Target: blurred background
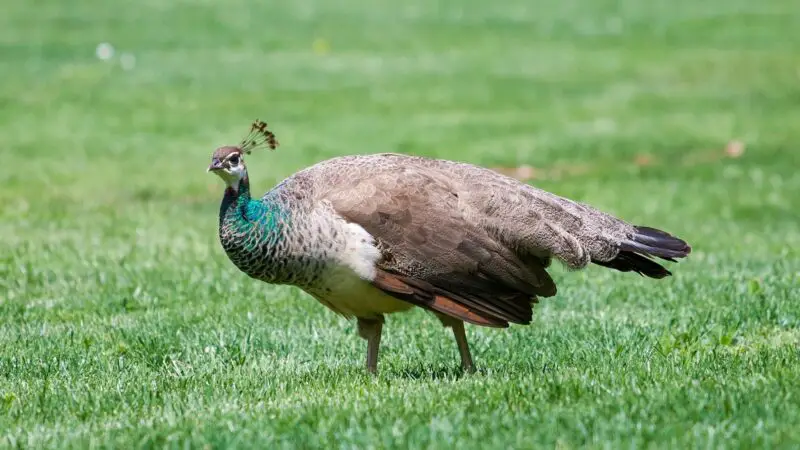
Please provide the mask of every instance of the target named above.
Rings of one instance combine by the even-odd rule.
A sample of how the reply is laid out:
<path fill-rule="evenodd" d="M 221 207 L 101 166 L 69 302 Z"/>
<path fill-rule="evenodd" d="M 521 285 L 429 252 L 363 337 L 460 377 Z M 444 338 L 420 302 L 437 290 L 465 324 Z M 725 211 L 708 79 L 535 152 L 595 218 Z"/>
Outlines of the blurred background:
<path fill-rule="evenodd" d="M 714 442 L 714 434 L 696 422 L 735 423 L 728 442 L 780 443 L 797 436 L 797 401 L 782 397 L 786 383 L 797 379 L 798 317 L 800 174 L 800 5 L 794 0 L 639 1 L 635 0 L 369 1 L 98 1 L 6 0 L 0 16 L 0 280 L 0 432 L 10 444 L 168 443 L 170 435 L 194 444 L 231 444 L 232 434 L 266 444 L 296 440 L 313 446 L 333 437 L 356 446 L 380 438 L 385 446 L 532 442 L 571 445 L 629 439 L 645 442 Z M 462 160 L 492 168 L 561 195 L 586 202 L 636 223 L 657 226 L 687 239 L 696 250 L 669 281 L 656 283 L 596 269 L 576 274 L 554 268 L 561 295 L 537 309 L 537 324 L 503 332 L 471 330 L 477 362 L 506 376 L 504 385 L 472 381 L 500 399 L 524 385 L 527 398 L 502 421 L 469 422 L 458 412 L 473 396 L 447 390 L 456 351 L 435 320 L 420 312 L 397 318 L 386 329 L 385 373 L 418 388 L 410 396 L 374 384 L 356 399 L 363 348 L 353 328 L 296 290 L 259 284 L 238 273 L 222 252 L 215 235 L 222 184 L 204 171 L 215 146 L 238 143 L 256 117 L 268 122 L 282 144 L 277 152 L 252 155 L 247 161 L 255 196 L 297 170 L 330 157 L 356 153 L 395 152 Z M 670 403 L 695 378 L 667 370 L 677 365 L 718 377 L 731 395 L 726 404 L 708 385 L 693 385 L 698 396 Z M 587 379 L 579 369 L 545 383 L 533 374 L 554 366 L 610 368 Z M 665 355 L 661 375 L 644 375 L 645 349 L 659 347 Z M 602 400 L 586 386 L 604 378 L 622 397 Z M 638 400 L 650 405 L 652 416 L 619 422 Z M 398 412 L 411 403 L 406 422 L 370 415 L 390 405 Z M 439 434 L 411 430 L 433 417 L 449 421 Z M 589 390 L 567 399 L 560 389 L 565 379 Z M 741 350 L 741 360 L 715 359 L 720 346 Z M 406 424 L 394 442 L 379 432 L 396 421 Z M 654 382 L 637 393 L 625 376 Z M 760 415 L 735 416 L 758 402 Z M 520 434 L 515 426 L 533 422 L 543 425 Z M 750 357 L 775 364 L 754 371 Z M 423 399 L 446 398 L 438 407 Z"/>

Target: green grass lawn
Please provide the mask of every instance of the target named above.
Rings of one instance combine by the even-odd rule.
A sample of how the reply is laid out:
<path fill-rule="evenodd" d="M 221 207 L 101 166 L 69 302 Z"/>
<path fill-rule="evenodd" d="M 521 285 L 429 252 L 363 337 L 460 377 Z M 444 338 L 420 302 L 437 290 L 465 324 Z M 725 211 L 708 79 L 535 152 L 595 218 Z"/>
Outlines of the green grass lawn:
<path fill-rule="evenodd" d="M 625 1 L 355 1 L 72 1 L 5 1 L 0 31 L 0 446 L 27 448 L 147 447 L 526 448 L 798 448 L 800 441 L 800 15 L 796 0 Z M 335 155 L 391 151 L 457 159 L 492 167 L 534 166 L 532 184 L 612 212 L 634 223 L 660 227 L 687 239 L 695 249 L 689 260 L 670 266 L 676 276 L 658 281 L 596 267 L 573 273 L 554 267 L 560 294 L 539 304 L 532 325 L 502 330 L 467 328 L 479 373 L 462 376 L 454 340 L 433 316 L 419 310 L 387 319 L 378 378 L 363 373 L 364 344 L 354 327 L 301 292 L 253 281 L 233 267 L 218 244 L 216 229 L 222 182 L 204 172 L 215 146 L 239 142 L 254 117 L 269 121 L 283 147 L 248 159 L 254 191 L 259 194 L 298 169 Z M 110 42 L 117 52 L 106 62 L 94 56 L 98 43 Z M 727 155 L 725 146 L 736 139 L 745 145 L 743 155 Z"/>

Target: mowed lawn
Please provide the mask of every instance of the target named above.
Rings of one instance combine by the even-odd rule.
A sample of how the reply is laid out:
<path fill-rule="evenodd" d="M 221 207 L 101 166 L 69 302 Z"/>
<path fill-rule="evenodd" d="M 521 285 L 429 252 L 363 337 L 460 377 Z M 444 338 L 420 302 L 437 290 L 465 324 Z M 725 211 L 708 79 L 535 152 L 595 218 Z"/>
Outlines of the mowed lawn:
<path fill-rule="evenodd" d="M 308 1 L 34 1 L 6 0 L 0 23 L 0 446 L 24 448 L 157 447 L 324 448 L 797 448 L 800 443 L 800 14 L 796 0 L 625 1 Z M 657 281 L 594 266 L 580 273 L 553 267 L 560 293 L 536 307 L 533 324 L 502 330 L 467 327 L 479 373 L 462 375 L 453 336 L 426 312 L 417 311 L 388 318 L 377 378 L 364 374 L 365 343 L 349 323 L 298 290 L 255 282 L 232 267 L 215 236 L 222 182 L 205 172 L 214 147 L 239 142 L 255 117 L 269 121 L 283 147 L 248 157 L 253 189 L 259 195 L 299 168 L 336 155 L 390 151 L 463 160 L 524 175 L 537 186 L 601 208 L 633 223 L 659 227 L 685 238 L 695 247 L 690 259 L 669 266 L 675 276 Z M 110 42 L 116 52 L 106 62 L 94 56 L 99 43 Z"/>

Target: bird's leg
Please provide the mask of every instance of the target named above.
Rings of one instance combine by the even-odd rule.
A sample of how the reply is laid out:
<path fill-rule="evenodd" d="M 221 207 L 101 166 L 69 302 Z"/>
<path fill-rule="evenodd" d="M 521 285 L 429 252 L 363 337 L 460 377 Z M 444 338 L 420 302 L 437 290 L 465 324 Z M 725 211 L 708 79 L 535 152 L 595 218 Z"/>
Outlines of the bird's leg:
<path fill-rule="evenodd" d="M 373 374 L 377 372 L 377 365 L 379 349 L 381 337 L 382 327 L 384 320 L 383 315 L 376 318 L 358 318 L 358 332 L 361 337 L 367 340 L 367 350 L 366 367 L 367 371 Z"/>
<path fill-rule="evenodd" d="M 461 358 L 461 365 L 463 370 L 467 372 L 474 372 L 475 370 L 466 336 L 465 332 L 464 323 L 463 321 L 458 321 L 451 326 L 459 351 Z"/>
<path fill-rule="evenodd" d="M 461 367 L 466 372 L 475 372 L 475 369 L 471 355 L 465 332 L 463 321 L 447 316 L 437 314 L 437 316 L 445 327 L 450 327 L 453 331 L 454 336 L 457 344 L 461 359 Z"/>

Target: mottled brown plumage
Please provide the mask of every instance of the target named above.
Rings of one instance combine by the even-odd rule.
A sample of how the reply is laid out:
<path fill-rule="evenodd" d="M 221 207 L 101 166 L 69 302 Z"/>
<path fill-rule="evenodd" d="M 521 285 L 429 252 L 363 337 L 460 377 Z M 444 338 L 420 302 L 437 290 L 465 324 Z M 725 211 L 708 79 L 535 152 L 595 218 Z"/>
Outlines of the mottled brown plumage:
<path fill-rule="evenodd" d="M 590 207 L 546 192 L 490 170 L 463 163 L 394 154 L 336 157 L 301 171 L 283 181 L 260 200 L 252 200 L 246 221 L 256 223 L 260 213 L 270 218 L 280 216 L 280 231 L 245 231 L 270 236 L 271 243 L 247 251 L 235 241 L 248 239 L 229 232 L 222 241 L 232 259 L 248 274 L 264 281 L 297 285 L 337 313 L 359 319 L 359 334 L 369 340 L 367 366 L 374 372 L 384 314 L 406 310 L 414 305 L 431 311 L 454 330 L 464 368 L 473 367 L 462 323 L 504 328 L 511 323 L 529 324 L 533 305 L 539 298 L 556 295 L 556 286 L 546 270 L 554 257 L 573 269 L 585 268 L 590 262 L 621 271 L 633 271 L 657 279 L 671 274 L 650 257 L 672 260 L 688 255 L 692 249 L 684 241 L 653 228 L 637 227 Z M 245 170 L 244 175 L 221 174 L 229 186 L 228 198 L 231 189 L 250 192 Z M 230 156 L 230 146 L 215 153 L 215 160 Z M 241 225 L 231 221 L 227 229 L 242 230 Z M 221 217 L 241 218 L 221 210 Z M 292 267 L 291 274 L 281 272 L 281 267 Z"/>
<path fill-rule="evenodd" d="M 691 250 L 686 243 L 657 230 L 642 235 L 642 230 L 595 209 L 529 186 L 490 170 L 466 164 L 392 154 L 340 158 L 322 163 L 296 175 L 314 188 L 310 194 L 318 201 L 326 201 L 346 220 L 360 225 L 376 239 L 384 257 L 377 263 L 379 277 L 374 283 L 383 290 L 414 304 L 436 310 L 435 296 L 445 296 L 475 314 L 458 316 L 461 320 L 484 325 L 507 326 L 508 322 L 526 324 L 531 321 L 531 305 L 537 298 L 554 296 L 557 288 L 546 270 L 554 256 L 573 269 L 582 269 L 591 261 L 621 270 L 638 270 L 648 276 L 660 278 L 670 273 L 643 254 L 669 258 L 685 256 Z M 645 247 L 638 242 L 654 233 L 656 247 Z M 674 247 L 674 253 L 659 251 L 659 244 Z"/>

